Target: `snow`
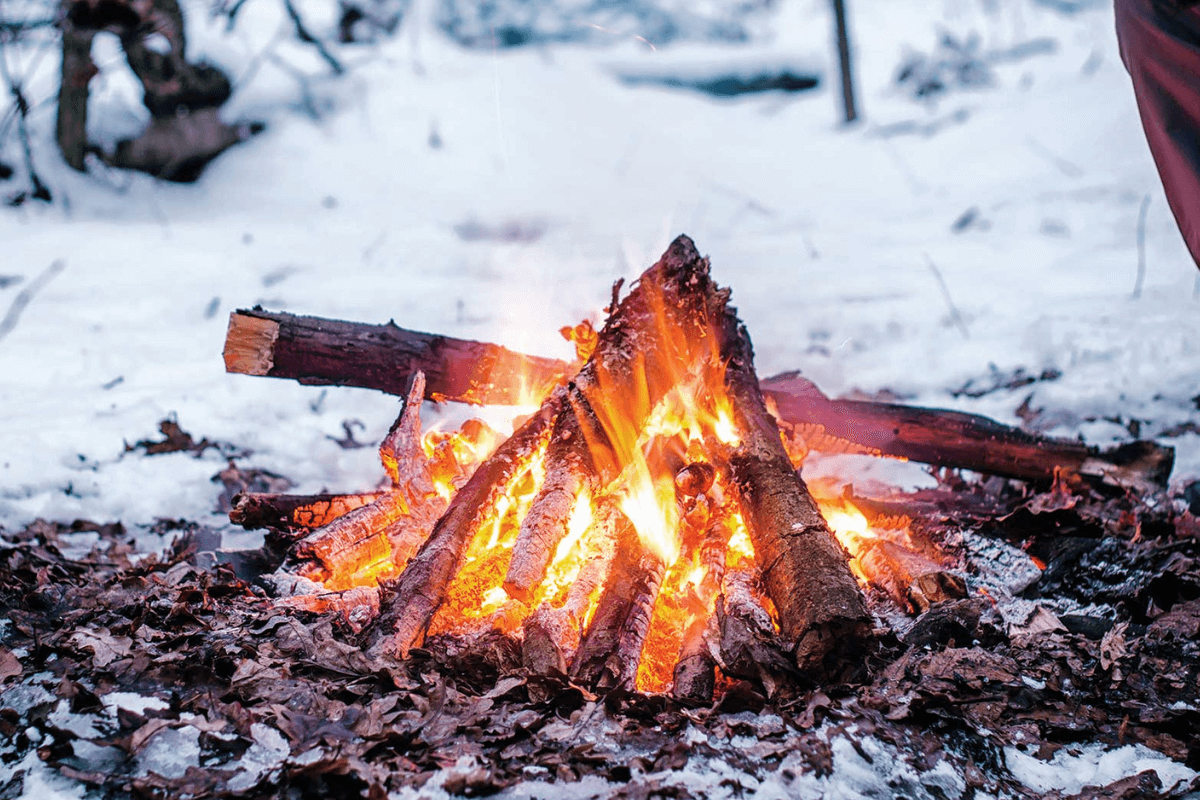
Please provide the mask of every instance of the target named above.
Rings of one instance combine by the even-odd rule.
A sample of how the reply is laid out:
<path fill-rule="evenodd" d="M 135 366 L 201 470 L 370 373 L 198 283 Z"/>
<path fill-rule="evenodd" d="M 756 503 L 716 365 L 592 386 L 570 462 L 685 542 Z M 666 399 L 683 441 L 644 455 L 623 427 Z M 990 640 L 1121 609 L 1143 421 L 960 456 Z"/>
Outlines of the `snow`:
<path fill-rule="evenodd" d="M 890 389 L 917 403 L 984 414 L 1015 425 L 1026 399 L 1035 430 L 1104 444 L 1128 440 L 1131 419 L 1150 437 L 1195 417 L 1200 368 L 1197 274 L 1172 220 L 1143 138 L 1106 3 L 858 0 L 850 4 L 863 123 L 841 126 L 825 0 L 776 4 L 768 25 L 753 19 L 746 46 L 691 39 L 656 47 L 626 18 L 587 40 L 607 47 L 552 44 L 506 50 L 461 48 L 443 36 L 445 4 L 415 1 L 397 36 L 338 51 L 348 75 L 332 78 L 313 50 L 291 41 L 281 3 L 247 3 L 233 32 L 191 0 L 188 36 L 194 53 L 222 64 L 236 79 L 226 118 L 265 121 L 266 132 L 217 159 L 196 185 L 180 186 L 93 166 L 85 176 L 66 169 L 52 148 L 56 60 L 8 46 L 14 70 L 28 69 L 34 159 L 56 200 L 0 210 L 1 273 L 0 314 L 45 272 L 44 282 L 0 344 L 0 529 L 17 530 L 35 518 L 121 521 L 136 535 L 159 517 L 198 520 L 245 544 L 215 509 L 220 454 L 144 456 L 124 450 L 173 415 L 188 432 L 253 450 L 240 464 L 286 475 L 300 492 L 365 490 L 382 477 L 373 448 L 339 448 L 343 420 L 361 420 L 360 441 L 379 441 L 398 410 L 398 399 L 362 391 L 224 374 L 221 353 L 228 312 L 251 306 L 437 331 L 560 358 L 571 355 L 557 328 L 598 315 L 614 279 L 636 277 L 680 231 L 693 236 L 750 328 L 761 374 L 799 368 L 829 394 Z M 1024 57 L 988 60 L 990 85 L 955 88 L 922 104 L 894 85 L 895 69 L 908 54 L 933 51 L 942 31 L 979 35 L 981 51 L 998 54 L 1048 39 L 1056 43 Z M 953 772 L 918 773 L 889 756 L 867 766 L 849 745 L 834 747 L 838 770 L 827 785 L 805 775 L 786 787 L 776 772 L 758 796 L 865 796 L 886 789 L 886 770 L 944 797 L 962 791 Z M 762 64 L 802 68 L 823 78 L 816 91 L 717 100 L 695 92 L 622 84 L 615 74 L 697 76 L 710 65 L 737 72 Z M 1012 750 L 1010 764 L 1029 786 L 1065 789 L 1156 768 L 1168 784 L 1184 769 L 1137 749 L 1085 749 L 1044 764 Z M 138 130 L 147 117 L 113 36 L 100 36 L 89 133 L 106 147 Z M 929 480 L 920 466 L 850 460 L 820 466 L 844 478 L 916 485 Z M 969 380 L 1017 370 L 1060 370 L 1062 378 L 973 398 L 950 394 Z M 144 765 L 180 770 L 195 762 L 194 728 L 155 735 Z M 1178 449 L 1175 488 L 1200 477 L 1200 436 L 1162 438 Z M 26 776 L 26 797 L 79 797 L 80 793 L 37 766 Z M 1135 300 L 1137 220 L 1146 197 L 1144 287 Z M 299 3 L 313 30 L 331 30 L 333 3 Z M 251 751 L 265 769 L 285 755 L 263 731 Z M 556 797 L 551 785 L 531 782 L 508 796 Z M 0 145 L 0 160 L 21 166 L 12 137 Z M 522 230 L 517 243 L 488 238 L 496 230 Z M 83 552 L 92 540 L 82 533 L 71 544 Z M 20 189 L 21 171 L 0 192 Z M 137 703 L 108 695 L 115 708 Z M 722 767 L 709 764 L 714 788 Z"/>
<path fill-rule="evenodd" d="M 1103 443 L 1130 438 L 1124 428 L 1102 418 L 1143 419 L 1146 436 L 1190 417 L 1197 375 L 1194 274 L 1159 189 L 1104 7 L 1066 16 L 1022 1 L 990 14 L 969 3 L 862 2 L 853 7 L 865 125 L 839 127 L 823 2 L 784 4 L 761 47 L 688 43 L 654 50 L 632 39 L 605 49 L 553 46 L 493 52 L 460 50 L 431 29 L 430 10 L 419 5 L 405 33 L 377 46 L 343 49 L 350 75 L 328 79 L 310 49 L 273 42 L 283 14 L 270 3 L 248 4 L 231 37 L 200 12 L 190 15 L 198 50 L 241 75 L 228 117 L 267 120 L 267 132 L 218 159 L 196 186 L 178 186 L 126 174 L 77 175 L 59 165 L 50 146 L 52 108 L 33 116 L 40 165 L 59 200 L 51 207 L 25 205 L 0 215 L 7 267 L 25 280 L 0 291 L 0 306 L 58 258 L 67 266 L 37 294 L 1 347 L 0 524 L 16 528 L 35 517 L 119 519 L 131 526 L 163 517 L 185 517 L 223 526 L 213 501 L 220 455 L 123 455 L 124 444 L 156 436 L 157 421 L 173 413 L 185 430 L 254 450 L 248 463 L 289 476 L 301 491 L 363 489 L 380 477 L 370 449 L 344 451 L 333 442 L 345 418 L 363 421 L 362 441 L 378 440 L 394 416 L 397 400 L 356 389 L 319 389 L 223 373 L 220 354 L 228 311 L 252 305 L 445 332 L 559 357 L 570 354 L 556 329 L 599 312 L 614 278 L 635 276 L 682 230 L 693 236 L 751 327 L 761 373 L 799 367 L 829 393 L 890 388 L 925 404 L 960 408 L 1019 423 L 1014 410 L 1031 391 L 1041 430 Z M 614 63 L 649 71 L 754 57 L 756 50 L 817 65 L 826 80 L 818 91 L 714 101 L 696 93 L 623 86 L 610 75 Z M 940 27 L 979 31 L 990 51 L 1052 36 L 1055 52 L 995 65 L 992 88 L 953 91 L 926 108 L 890 85 L 903 53 L 933 47 Z M 101 142 L 129 133 L 144 113 L 115 49 L 103 57 L 91 116 Z M 1062 379 L 974 400 L 947 394 L 994 364 L 1001 370 L 1059 368 Z M 538 241 L 520 244 L 460 239 L 454 227 L 472 221 L 488 227 L 537 221 L 546 227 Z M 1136 215 L 1148 195 L 1146 287 L 1134 301 Z M 1181 448 L 1176 484 L 1200 473 L 1196 435 L 1169 440 Z M 959 114 L 966 119 L 929 136 L 892 134 L 897 125 Z M 971 338 L 956 330 L 930 263 L 940 274 Z M 972 207 L 982 222 L 956 234 L 950 226 Z M 304 9 L 316 27 L 329 22 L 312 2 Z M 302 86 L 279 63 L 308 76 Z M 54 76 L 38 73 L 46 96 Z M 294 113 L 305 102 L 319 117 Z"/>
<path fill-rule="evenodd" d="M 1015 778 L 1030 789 L 1039 792 L 1059 791 L 1070 796 L 1089 786 L 1105 786 L 1117 780 L 1149 770 L 1156 772 L 1165 792 L 1182 783 L 1188 783 L 1200 774 L 1142 745 L 1130 745 L 1110 750 L 1092 745 L 1073 750 L 1061 750 L 1049 761 L 1043 761 L 1011 747 L 1005 748 L 1006 763 Z"/>

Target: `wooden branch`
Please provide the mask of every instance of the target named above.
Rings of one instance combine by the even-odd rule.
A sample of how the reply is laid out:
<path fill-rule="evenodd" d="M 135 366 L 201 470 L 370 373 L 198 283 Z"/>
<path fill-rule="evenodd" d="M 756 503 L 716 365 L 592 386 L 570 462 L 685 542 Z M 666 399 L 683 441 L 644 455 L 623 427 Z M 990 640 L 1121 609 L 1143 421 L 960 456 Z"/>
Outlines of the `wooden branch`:
<path fill-rule="evenodd" d="M 798 373 L 785 373 L 762 381 L 762 393 L 774 402 L 782 419 L 794 425 L 809 423 L 822 426 L 829 435 L 875 449 L 881 453 L 920 462 L 1043 483 L 1053 481 L 1057 469 L 1064 477 L 1076 476 L 1142 492 L 1161 490 L 1166 486 L 1174 460 L 1174 449 L 1146 441 L 1132 442 L 1105 450 L 1073 441 L 1036 436 L 978 415 L 953 411 L 871 402 L 830 400 Z"/>
<path fill-rule="evenodd" d="M 673 674 L 672 696 L 687 703 L 703 705 L 711 702 L 715 686 L 716 661 L 712 654 L 710 643 L 719 639 L 719 631 L 715 625 L 714 603 L 721 589 L 724 577 L 726 552 L 730 531 L 724 519 L 720 515 L 710 521 L 699 546 L 700 563 L 704 570 L 703 579 L 695 590 L 690 620 L 685 629 Z M 680 473 L 685 479 L 676 481 L 677 488 L 688 483 L 689 473 Z"/>
<path fill-rule="evenodd" d="M 754 373 L 752 348 L 748 334 L 732 308 L 726 307 L 719 332 L 721 360 L 726 363 L 725 384 L 733 409 L 740 441 L 729 457 L 733 487 L 742 508 L 768 594 L 777 609 L 782 634 L 795 648 L 795 662 L 802 671 L 821 679 L 840 677 L 847 668 L 861 663 L 873 626 L 861 591 L 847 564 L 847 555 L 835 539 L 783 447 L 775 420 L 767 411 Z"/>
<path fill-rule="evenodd" d="M 544 395 L 550 388 L 571 374 L 567 362 L 516 353 L 495 345 L 405 330 L 392 324 L 369 325 L 255 310 L 232 312 L 224 352 L 227 372 L 294 379 L 307 385 L 339 385 L 374 389 L 403 396 L 415 371 L 426 373 L 426 400 L 449 400 L 488 405 L 516 405 Z"/>
<path fill-rule="evenodd" d="M 523 395 L 522 386 L 548 386 L 565 379 L 572 368 L 565 362 L 523 355 L 492 345 L 406 331 L 392 325 L 380 326 L 254 311 L 239 311 L 232 314 L 225 352 L 227 371 L 294 379 L 306 384 L 358 386 L 402 395 L 412 373 L 420 368 L 429 376 L 427 399 L 503 405 L 517 402 Z M 981 416 L 954 411 L 872 402 L 831 400 L 795 372 L 764 379 L 762 393 L 776 405 L 782 423 L 820 426 L 832 441 L 850 442 L 874 453 L 1049 485 L 1057 469 L 1065 477 L 1124 487 L 1141 492 L 1163 490 L 1174 462 L 1174 449 L 1151 442 L 1131 442 L 1107 450 L 1068 440 L 1032 435 Z"/>
<path fill-rule="evenodd" d="M 403 657 L 423 636 L 434 614 L 442 602 L 450 582 L 458 570 L 463 553 L 481 523 L 512 479 L 518 475 L 532 453 L 545 444 L 562 395 L 560 391 L 548 397 L 539 410 L 521 425 L 474 473 L 464 486 L 458 491 L 446 512 L 437 522 L 432 532 L 397 580 L 384 587 L 392 593 L 376 623 L 368 632 L 367 645 L 370 654 Z"/>
<path fill-rule="evenodd" d="M 607 500 L 599 502 L 595 521 L 583 539 L 588 557 L 572 583 L 563 606 L 556 608 L 544 604 L 538 607 L 523 625 L 522 662 L 532 674 L 548 674 L 553 670 L 565 673 L 578 652 L 582 631 L 589 606 L 596 595 L 606 583 L 615 556 L 618 531 L 626 523 L 615 503 Z"/>
<path fill-rule="evenodd" d="M 771 616 L 759 601 L 753 587 L 756 579 L 746 570 L 735 570 L 726 573 L 722 585 L 722 594 L 718 603 L 715 622 L 718 630 L 717 652 L 722 673 L 727 676 L 759 680 L 770 695 L 774 694 L 778 680 L 786 675 L 795 676 L 795 669 L 791 660 L 780 648 Z"/>
<path fill-rule="evenodd" d="M 708 641 L 709 637 L 710 618 L 694 618 L 685 631 L 677 662 L 673 672 L 672 697 L 690 704 L 706 705 L 712 700 L 715 688 L 715 677 L 716 663 L 711 654 Z"/>

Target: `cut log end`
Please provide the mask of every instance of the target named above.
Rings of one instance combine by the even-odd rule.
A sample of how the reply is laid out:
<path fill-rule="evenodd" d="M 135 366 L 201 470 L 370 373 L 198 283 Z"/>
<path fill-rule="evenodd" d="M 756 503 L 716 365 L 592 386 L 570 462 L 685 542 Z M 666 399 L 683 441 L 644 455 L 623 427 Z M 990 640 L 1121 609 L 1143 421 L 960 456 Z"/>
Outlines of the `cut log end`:
<path fill-rule="evenodd" d="M 274 320 L 233 312 L 230 316 L 225 348 L 223 355 L 227 372 L 261 376 L 268 376 L 274 365 L 274 346 L 279 334 L 280 324 Z"/>

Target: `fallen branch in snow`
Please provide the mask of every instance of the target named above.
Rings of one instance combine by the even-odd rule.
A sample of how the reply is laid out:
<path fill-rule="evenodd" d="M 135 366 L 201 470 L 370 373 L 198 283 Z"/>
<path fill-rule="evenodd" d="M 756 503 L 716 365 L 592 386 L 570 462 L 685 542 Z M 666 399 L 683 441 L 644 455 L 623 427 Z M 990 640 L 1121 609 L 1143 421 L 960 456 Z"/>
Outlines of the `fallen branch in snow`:
<path fill-rule="evenodd" d="M 29 284 L 19 292 L 12 302 L 3 319 L 0 319 L 0 340 L 4 339 L 16 326 L 22 313 L 36 294 L 64 269 L 67 264 L 59 258 L 53 262 Z"/>

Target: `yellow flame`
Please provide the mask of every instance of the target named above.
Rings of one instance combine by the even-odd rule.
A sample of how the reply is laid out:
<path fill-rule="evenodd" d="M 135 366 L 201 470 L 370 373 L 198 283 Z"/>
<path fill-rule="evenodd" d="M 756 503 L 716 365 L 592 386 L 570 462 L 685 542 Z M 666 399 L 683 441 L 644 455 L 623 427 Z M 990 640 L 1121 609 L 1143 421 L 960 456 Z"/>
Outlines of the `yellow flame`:
<path fill-rule="evenodd" d="M 680 548 L 674 484 L 669 478 L 655 482 L 651 477 L 644 459 L 638 459 L 619 502 L 622 511 L 634 526 L 642 546 L 669 566 L 678 558 Z"/>

